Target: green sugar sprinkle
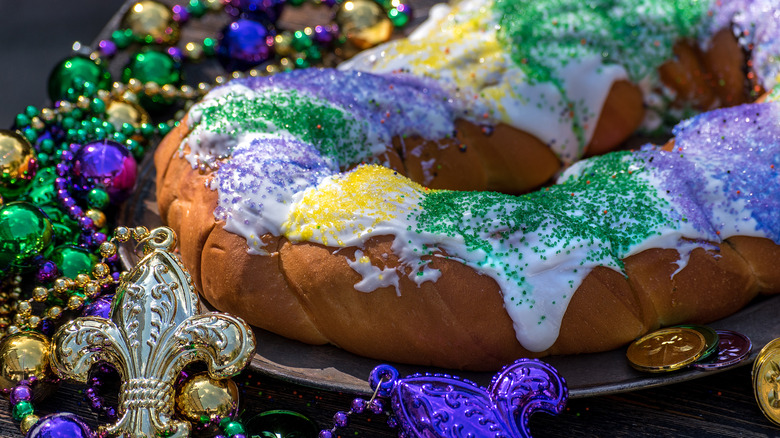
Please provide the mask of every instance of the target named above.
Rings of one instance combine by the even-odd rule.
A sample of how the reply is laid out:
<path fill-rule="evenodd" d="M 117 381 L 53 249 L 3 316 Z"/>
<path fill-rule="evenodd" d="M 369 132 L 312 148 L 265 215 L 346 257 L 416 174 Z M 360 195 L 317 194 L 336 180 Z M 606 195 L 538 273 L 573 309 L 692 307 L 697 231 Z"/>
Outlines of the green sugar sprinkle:
<path fill-rule="evenodd" d="M 453 237 L 461 236 L 469 252 L 480 250 L 486 254 L 481 266 L 495 266 L 498 274 L 522 287 L 527 286 L 524 276 L 518 274 L 528 266 L 523 256 L 537 257 L 544 261 L 550 251 L 568 251 L 575 248 L 588 247 L 586 261 L 590 263 L 623 268 L 622 261 L 632 246 L 657 233 L 659 227 L 676 227 L 675 223 L 668 214 L 670 206 L 645 179 L 640 177 L 643 171 L 643 162 L 629 152 L 619 152 L 589 160 L 589 164 L 583 173 L 562 183 L 537 192 L 517 197 L 489 192 L 432 191 L 423 199 L 422 210 L 417 217 L 419 232 L 438 233 Z"/>
<path fill-rule="evenodd" d="M 499 18 L 498 38 L 502 45 L 508 48 L 514 61 L 533 79 L 557 83 L 559 79 L 554 76 L 556 70 L 572 61 L 590 55 L 596 55 L 602 58 L 605 64 L 619 64 L 624 66 L 633 82 L 651 73 L 666 60 L 671 57 L 673 44 L 679 39 L 696 37 L 704 27 L 710 2 L 698 0 L 495 0 L 494 12 Z"/>
<path fill-rule="evenodd" d="M 368 130 L 367 121 L 363 119 L 359 120 L 351 114 L 325 101 L 294 90 L 273 90 L 249 98 L 240 94 L 231 94 L 206 102 L 202 108 L 203 118 L 200 126 L 211 132 L 233 135 L 243 132 L 269 133 L 288 132 L 302 142 L 313 144 L 319 151 L 321 155 L 335 160 L 341 165 L 353 164 L 361 161 L 371 155 L 365 135 Z"/>

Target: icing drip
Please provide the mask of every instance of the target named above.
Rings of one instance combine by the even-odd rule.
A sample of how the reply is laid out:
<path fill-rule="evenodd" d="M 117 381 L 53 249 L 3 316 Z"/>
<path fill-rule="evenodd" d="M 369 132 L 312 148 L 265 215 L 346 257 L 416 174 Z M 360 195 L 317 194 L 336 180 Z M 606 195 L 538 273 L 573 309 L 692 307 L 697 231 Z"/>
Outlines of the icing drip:
<path fill-rule="evenodd" d="M 578 162 L 562 175 L 558 184 L 537 192 L 517 197 L 489 192 L 460 192 L 427 189 L 384 167 L 374 164 L 360 164 L 379 149 L 378 144 L 402 129 L 409 133 L 427 134 L 432 126 L 447 126 L 452 108 L 429 83 L 373 77 L 358 95 L 369 94 L 363 105 L 348 98 L 354 91 L 345 87 L 358 74 L 327 71 L 274 77 L 280 91 L 270 90 L 271 79 L 244 80 L 220 89 L 214 97 L 192 108 L 192 132 L 185 142 L 193 147 L 189 158 L 197 165 L 208 159 L 219 164 L 212 185 L 219 193 L 218 219 L 225 220 L 230 230 L 245 237 L 252 251 L 263 251 L 259 237 L 269 232 L 296 241 L 311 241 L 337 247 L 360 247 L 373 236 L 394 236 L 392 247 L 402 266 L 392 272 L 385 266 L 376 266 L 358 249 L 349 263 L 363 278 L 356 287 L 367 293 L 379 287 L 397 287 L 400 274 L 416 282 L 435 281 L 441 273 L 429 267 L 432 258 L 446 257 L 465 264 L 494 279 L 502 291 L 506 310 L 513 319 L 518 340 L 528 349 L 538 351 L 550 347 L 556 339 L 567 304 L 585 276 L 598 265 L 622 270 L 622 259 L 648 248 L 674 248 L 680 252 L 679 268 L 683 269 L 696 240 L 718 242 L 732 235 L 764 236 L 780 243 L 780 177 L 780 102 L 748 105 L 705 113 L 675 127 L 676 145 L 671 153 L 650 145 L 635 153 L 619 152 Z M 306 126 L 319 125 L 333 131 L 321 138 L 282 123 L 290 118 L 298 119 L 298 108 L 315 109 L 316 119 L 301 119 Z M 385 116 L 390 108 L 424 117 L 402 127 L 387 123 L 369 129 L 366 121 Z M 284 85 L 304 77 L 314 82 L 318 73 L 335 85 L 325 87 L 329 96 L 304 88 L 294 93 Z M 282 97 L 284 116 L 265 102 L 276 93 Z M 396 93 L 382 98 L 371 95 L 371 89 L 388 88 L 392 84 Z M 332 136 L 344 136 L 346 152 L 330 148 Z M 235 121 L 248 117 L 247 128 L 236 128 Z M 340 169 L 357 165 L 354 169 L 340 174 Z"/>
<path fill-rule="evenodd" d="M 654 130 L 662 123 L 661 114 L 668 114 L 673 97 L 664 95 L 669 90 L 659 84 L 657 68 L 672 56 L 672 46 L 680 39 L 700 40 L 703 46 L 712 33 L 733 23 L 743 48 L 751 51 L 758 84 L 770 89 L 779 79 L 780 19 L 772 20 L 768 16 L 780 17 L 780 7 L 775 0 L 656 0 L 461 0 L 453 8 L 438 7 L 424 26 L 407 39 L 391 42 L 361 53 L 340 68 L 386 73 L 405 72 L 437 80 L 455 96 L 459 116 L 478 123 L 505 123 L 535 136 L 548 145 L 566 165 L 579 159 L 593 135 L 603 105 L 614 81 L 628 78 L 643 88 L 647 107 L 645 129 Z"/>

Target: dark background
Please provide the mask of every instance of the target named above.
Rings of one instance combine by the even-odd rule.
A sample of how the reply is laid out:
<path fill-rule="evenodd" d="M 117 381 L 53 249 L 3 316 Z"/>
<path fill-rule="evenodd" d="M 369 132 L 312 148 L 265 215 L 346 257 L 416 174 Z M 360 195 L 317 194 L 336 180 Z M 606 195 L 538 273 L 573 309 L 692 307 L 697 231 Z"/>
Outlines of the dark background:
<path fill-rule="evenodd" d="M 55 64 L 70 54 L 75 40 L 85 45 L 91 44 L 101 30 L 122 4 L 121 0 L 0 0 L 0 129 L 10 128 L 17 113 L 22 112 L 27 105 L 34 105 L 39 108 L 49 105 L 46 89 L 49 73 Z"/>

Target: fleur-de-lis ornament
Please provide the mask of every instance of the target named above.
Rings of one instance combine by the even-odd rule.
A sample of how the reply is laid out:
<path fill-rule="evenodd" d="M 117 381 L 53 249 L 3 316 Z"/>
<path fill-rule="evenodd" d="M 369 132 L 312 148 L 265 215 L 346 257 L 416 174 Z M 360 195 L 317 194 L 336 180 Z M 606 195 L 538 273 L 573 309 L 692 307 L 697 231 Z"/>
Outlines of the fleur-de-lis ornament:
<path fill-rule="evenodd" d="M 60 328 L 53 338 L 52 366 L 61 377 L 86 382 L 91 365 L 101 362 L 110 363 L 119 371 L 122 381 L 119 397 L 119 417 L 116 423 L 100 427 L 100 434 L 136 438 L 153 436 L 184 437 L 189 435 L 190 424 L 173 418 L 174 384 L 184 366 L 194 361 L 204 361 L 213 379 L 227 378 L 238 374 L 249 362 L 255 349 L 254 335 L 248 325 L 238 318 L 220 313 L 200 314 L 200 303 L 189 274 L 172 252 L 176 245 L 175 233 L 166 226 L 153 230 L 145 241 L 144 257 L 119 284 L 113 303 L 110 320 L 96 317 L 80 317 Z"/>

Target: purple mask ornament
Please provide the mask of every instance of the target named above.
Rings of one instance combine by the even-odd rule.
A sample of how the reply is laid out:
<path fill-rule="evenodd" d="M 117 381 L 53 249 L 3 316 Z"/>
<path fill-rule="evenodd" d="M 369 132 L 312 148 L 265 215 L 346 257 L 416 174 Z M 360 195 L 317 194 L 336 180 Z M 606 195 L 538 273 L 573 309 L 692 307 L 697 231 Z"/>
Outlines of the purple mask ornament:
<path fill-rule="evenodd" d="M 381 365 L 373 369 L 368 380 L 374 390 L 379 386 L 377 394 L 383 397 L 390 397 L 393 411 L 400 427 L 399 436 L 403 438 L 424 438 L 466 436 L 493 437 L 500 438 L 531 437 L 528 425 L 530 416 L 539 410 L 556 416 L 564 409 L 568 396 L 568 390 L 565 381 L 552 366 L 535 359 L 521 359 L 505 367 L 494 376 L 488 388 L 483 388 L 469 381 L 443 374 L 417 374 L 399 379 L 397 370 L 389 365 Z"/>

